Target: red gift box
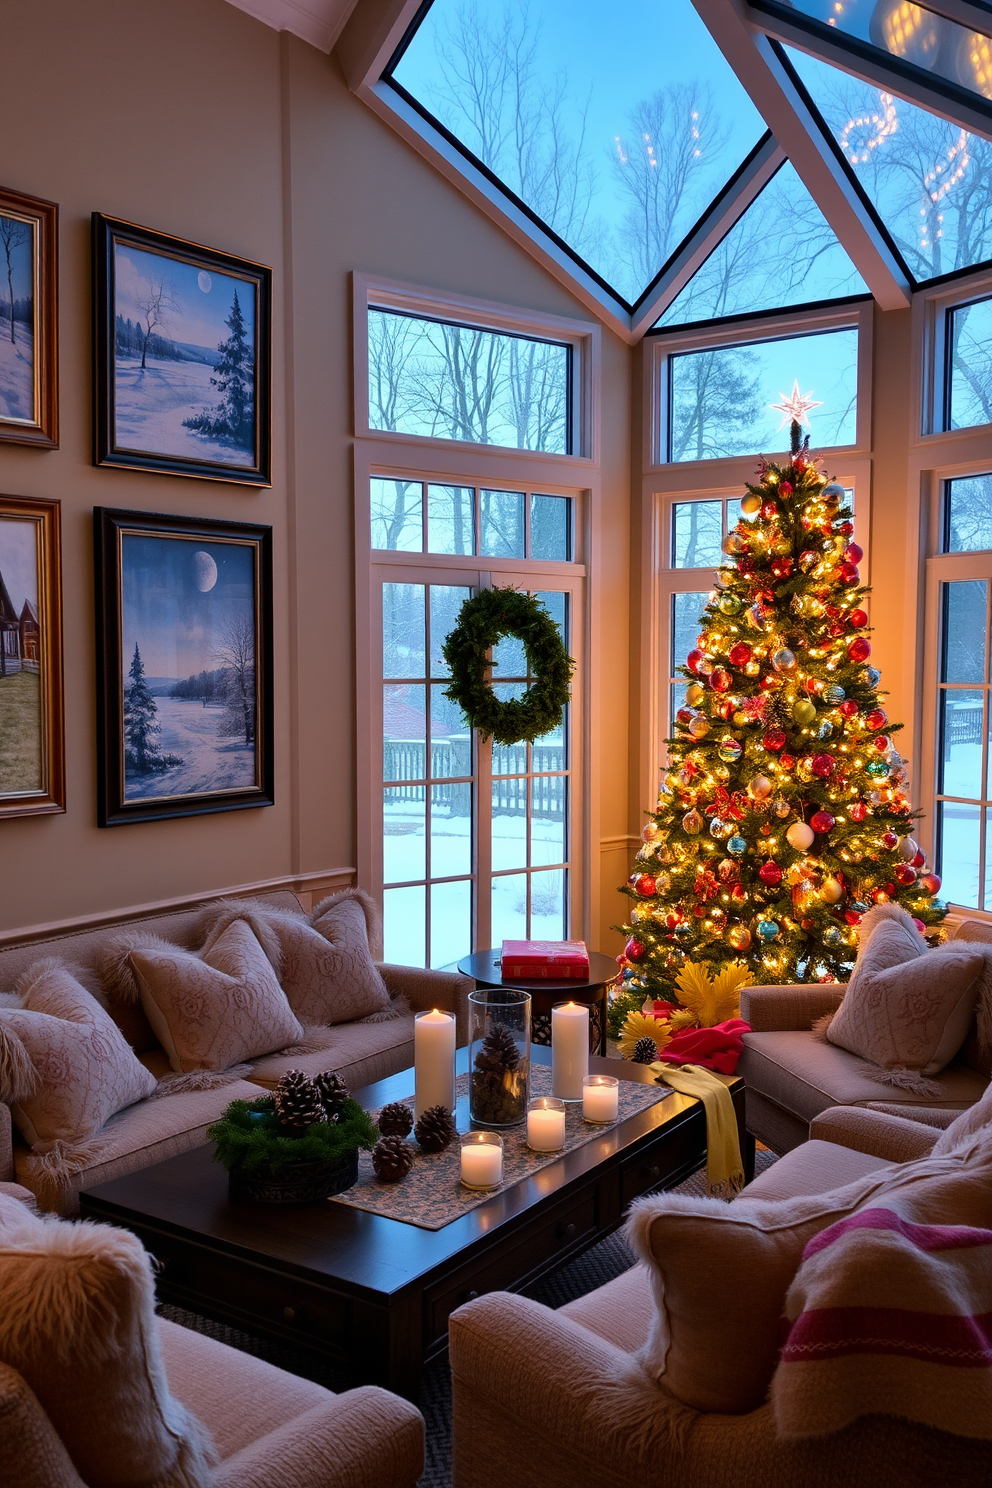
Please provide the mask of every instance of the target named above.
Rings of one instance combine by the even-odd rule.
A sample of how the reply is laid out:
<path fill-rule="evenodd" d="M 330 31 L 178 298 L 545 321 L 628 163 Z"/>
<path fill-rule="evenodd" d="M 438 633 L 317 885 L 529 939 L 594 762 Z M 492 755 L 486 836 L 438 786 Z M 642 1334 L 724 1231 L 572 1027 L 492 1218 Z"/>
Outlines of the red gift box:
<path fill-rule="evenodd" d="M 526 941 L 503 940 L 501 954 L 501 974 L 503 979 L 512 978 L 562 980 L 588 980 L 590 969 L 588 951 L 583 941 Z"/>

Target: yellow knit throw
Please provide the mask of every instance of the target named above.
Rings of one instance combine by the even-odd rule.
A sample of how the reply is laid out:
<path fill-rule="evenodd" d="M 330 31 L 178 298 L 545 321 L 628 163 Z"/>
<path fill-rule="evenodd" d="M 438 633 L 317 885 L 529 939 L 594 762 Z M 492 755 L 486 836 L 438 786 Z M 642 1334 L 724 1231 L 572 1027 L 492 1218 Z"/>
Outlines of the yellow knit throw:
<path fill-rule="evenodd" d="M 704 1106 L 707 1134 L 707 1183 L 711 1195 L 731 1199 L 743 1188 L 745 1183 L 736 1115 L 729 1089 L 712 1071 L 697 1065 L 672 1063 L 661 1061 L 649 1067 L 662 1081 L 681 1093 L 698 1098 Z"/>

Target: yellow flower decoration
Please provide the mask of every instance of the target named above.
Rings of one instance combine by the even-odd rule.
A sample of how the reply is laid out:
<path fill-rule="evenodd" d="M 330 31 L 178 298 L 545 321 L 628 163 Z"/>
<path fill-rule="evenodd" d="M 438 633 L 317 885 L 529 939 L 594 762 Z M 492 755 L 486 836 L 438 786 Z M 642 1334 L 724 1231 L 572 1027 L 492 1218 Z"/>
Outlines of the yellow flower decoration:
<path fill-rule="evenodd" d="M 733 964 L 723 969 L 711 980 L 706 964 L 687 962 L 675 980 L 683 1006 L 692 1012 L 701 1027 L 710 1027 L 739 1015 L 739 994 L 742 987 L 751 983 L 753 975 L 744 967 Z"/>
<path fill-rule="evenodd" d="M 638 1041 L 644 1037 L 650 1037 L 660 1049 L 666 1045 L 671 1037 L 671 1028 L 667 1022 L 639 1011 L 632 1011 L 627 1014 L 618 1045 L 621 1054 L 626 1060 L 632 1057 Z"/>
<path fill-rule="evenodd" d="M 697 1014 L 688 1008 L 681 1008 L 676 1010 L 670 1015 L 669 1022 L 673 1034 L 698 1026 Z"/>

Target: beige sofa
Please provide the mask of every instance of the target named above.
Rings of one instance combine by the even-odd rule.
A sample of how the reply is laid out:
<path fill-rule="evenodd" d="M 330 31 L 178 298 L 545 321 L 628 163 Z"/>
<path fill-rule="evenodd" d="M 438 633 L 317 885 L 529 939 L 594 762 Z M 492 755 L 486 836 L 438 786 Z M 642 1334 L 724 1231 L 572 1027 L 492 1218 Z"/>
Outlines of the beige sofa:
<path fill-rule="evenodd" d="M 462 1306 L 450 1319 L 449 1339 L 453 1384 L 453 1488 L 488 1488 L 500 1482 L 523 1488 L 759 1488 L 928 1488 L 939 1483 L 961 1488 L 987 1488 L 992 1479 L 987 1442 L 958 1437 L 887 1416 L 869 1416 L 830 1436 L 789 1441 L 776 1436 L 770 1404 L 741 1415 L 707 1414 L 687 1408 L 656 1384 L 633 1356 L 646 1343 L 655 1310 L 647 1269 L 640 1263 L 616 1279 L 556 1311 L 523 1297 L 496 1292 Z M 746 1198 L 785 1199 L 825 1192 L 896 1163 L 926 1156 L 939 1133 L 935 1126 L 867 1110 L 831 1110 L 814 1120 L 811 1139 L 770 1167 L 744 1190 Z M 916 1112 L 923 1120 L 943 1122 L 946 1113 Z"/>
<path fill-rule="evenodd" d="M 312 1052 L 290 1055 L 275 1053 L 254 1061 L 248 1078 L 212 1089 L 192 1090 L 136 1103 L 111 1118 L 93 1144 L 93 1154 L 55 1193 L 38 1159 L 16 1138 L 8 1108 L 0 1103 L 0 1182 L 16 1180 L 35 1192 L 46 1206 L 70 1215 L 78 1212 L 78 1189 L 113 1179 L 207 1143 L 207 1130 L 233 1098 L 255 1099 L 262 1088 L 271 1089 L 289 1067 L 311 1074 L 330 1068 L 338 1071 L 353 1090 L 413 1065 L 413 1014 L 436 1006 L 456 1014 L 460 1043 L 467 1037 L 467 997 L 475 982 L 460 975 L 378 963 L 390 995 L 401 1000 L 396 1016 L 385 1021 L 338 1024 L 307 1035 Z M 7 945 L 0 949 L 0 990 L 10 990 L 22 972 L 41 958 L 55 955 L 94 973 L 108 944 L 126 924 L 127 931 L 143 930 L 190 950 L 196 948 L 197 927 L 203 915 L 203 905 L 186 911 L 154 914 L 90 930 Z M 141 1060 L 159 1078 L 169 1072 L 168 1056 L 156 1042 L 140 1047 L 125 1007 L 101 997 Z M 290 891 L 282 891 L 261 896 L 275 908 L 304 914 L 300 903 Z"/>
<path fill-rule="evenodd" d="M 974 1024 L 958 1056 L 934 1079 L 941 1091 L 937 1098 L 895 1088 L 877 1077 L 874 1067 L 853 1053 L 817 1039 L 811 1031 L 812 1022 L 837 1009 L 845 991 L 842 984 L 812 984 L 804 985 L 748 987 L 741 992 L 741 1015 L 751 1026 L 738 1069 L 746 1084 L 746 1121 L 750 1134 L 781 1155 L 806 1142 L 813 1119 L 833 1106 L 866 1106 L 876 1103 L 906 1106 L 939 1105 L 953 1113 L 970 1106 L 983 1095 L 992 1074 L 992 1048 L 982 1046 Z M 962 922 L 955 931 L 954 939 L 992 944 L 992 924 L 974 919 Z"/>

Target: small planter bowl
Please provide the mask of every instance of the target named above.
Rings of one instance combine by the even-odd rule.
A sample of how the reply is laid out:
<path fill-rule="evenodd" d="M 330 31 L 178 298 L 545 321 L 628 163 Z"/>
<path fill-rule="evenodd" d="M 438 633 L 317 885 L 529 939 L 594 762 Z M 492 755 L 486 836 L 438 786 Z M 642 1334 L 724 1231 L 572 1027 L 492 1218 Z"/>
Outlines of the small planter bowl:
<path fill-rule="evenodd" d="M 230 1195 L 232 1199 L 257 1203 L 294 1205 L 318 1202 L 349 1189 L 358 1179 L 358 1151 L 354 1150 L 334 1162 L 313 1161 L 288 1164 L 278 1176 L 264 1173 L 249 1176 L 232 1170 L 229 1176 Z"/>

